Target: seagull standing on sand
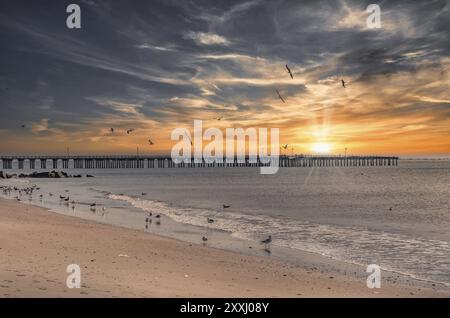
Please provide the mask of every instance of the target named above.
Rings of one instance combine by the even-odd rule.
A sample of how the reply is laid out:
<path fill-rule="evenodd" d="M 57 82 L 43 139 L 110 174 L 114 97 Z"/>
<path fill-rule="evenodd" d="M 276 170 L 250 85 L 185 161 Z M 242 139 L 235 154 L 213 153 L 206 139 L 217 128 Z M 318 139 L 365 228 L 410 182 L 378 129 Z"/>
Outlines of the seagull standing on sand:
<path fill-rule="evenodd" d="M 291 78 L 292 79 L 293 79 L 293 75 L 290 69 L 287 64 L 285 66 L 287 70 L 287 71 L 289 74 Z"/>
<path fill-rule="evenodd" d="M 270 234 L 267 239 L 261 241 L 261 243 L 266 244 L 268 244 L 272 242 L 272 238 Z"/>
<path fill-rule="evenodd" d="M 268 249 L 268 245 L 272 242 L 272 237 L 270 234 L 267 239 L 261 241 L 262 244 L 265 244 L 265 252 L 266 250 L 269 254 L 270 253 L 270 249 Z"/>
<path fill-rule="evenodd" d="M 279 89 L 276 89 L 276 93 L 277 93 L 279 98 L 280 98 L 283 103 L 285 103 L 285 101 L 278 90 Z"/>

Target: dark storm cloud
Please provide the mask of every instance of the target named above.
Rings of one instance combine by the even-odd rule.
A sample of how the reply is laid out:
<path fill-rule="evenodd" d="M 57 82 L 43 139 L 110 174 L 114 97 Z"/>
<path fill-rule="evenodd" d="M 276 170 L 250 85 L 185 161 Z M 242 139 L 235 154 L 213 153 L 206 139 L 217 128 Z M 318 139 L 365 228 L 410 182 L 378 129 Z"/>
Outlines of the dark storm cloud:
<path fill-rule="evenodd" d="M 67 131 L 110 115 L 126 115 L 121 107 L 111 107 L 116 103 L 139 105 L 135 111 L 157 121 L 166 122 L 173 118 L 190 117 L 189 100 L 200 99 L 207 111 L 234 105 L 237 111 L 254 111 L 259 100 L 271 99 L 274 91 L 274 83 L 235 83 L 226 79 L 235 78 L 258 79 L 263 81 L 270 72 L 265 66 L 279 66 L 283 72 L 284 62 L 303 70 L 304 76 L 314 81 L 333 76 L 353 76 L 363 82 L 375 75 L 414 70 L 420 63 L 448 55 L 449 4 L 445 1 L 380 1 L 386 30 L 369 30 L 362 24 L 346 18 L 353 12 L 364 12 L 369 2 L 359 1 L 268 1 L 259 0 L 239 1 L 78 1 L 82 9 L 82 30 L 70 30 L 65 27 L 66 6 L 73 1 L 3 1 L 0 7 L 0 35 L 1 39 L 0 82 L 2 89 L 0 100 L 0 123 L 2 128 L 14 130 L 23 122 L 30 123 L 48 119 L 48 127 L 64 127 Z M 290 95 L 305 93 L 305 86 L 282 83 L 276 86 Z M 262 101 L 260 110 L 269 111 L 271 106 Z"/>

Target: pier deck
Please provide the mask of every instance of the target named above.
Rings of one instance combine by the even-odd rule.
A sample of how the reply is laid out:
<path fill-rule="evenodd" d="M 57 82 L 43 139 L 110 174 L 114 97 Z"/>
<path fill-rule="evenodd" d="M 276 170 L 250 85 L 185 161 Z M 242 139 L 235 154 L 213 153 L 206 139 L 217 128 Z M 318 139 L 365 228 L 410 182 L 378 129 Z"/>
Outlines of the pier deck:
<path fill-rule="evenodd" d="M 169 156 L 123 155 L 109 155 L 87 156 L 80 155 L 64 156 L 49 155 L 33 156 L 10 156 L 0 155 L 0 166 L 4 169 L 71 169 L 117 169 L 138 168 L 142 169 L 147 168 L 192 168 L 215 167 L 255 167 L 268 166 L 268 163 L 264 163 L 259 160 L 252 160 L 247 157 L 233 160 L 227 160 L 224 158 L 222 162 L 208 163 L 204 161 L 195 163 L 193 158 L 190 162 L 175 163 Z M 398 166 L 398 157 L 388 156 L 281 156 L 277 159 L 279 167 L 346 167 L 369 166 Z"/>

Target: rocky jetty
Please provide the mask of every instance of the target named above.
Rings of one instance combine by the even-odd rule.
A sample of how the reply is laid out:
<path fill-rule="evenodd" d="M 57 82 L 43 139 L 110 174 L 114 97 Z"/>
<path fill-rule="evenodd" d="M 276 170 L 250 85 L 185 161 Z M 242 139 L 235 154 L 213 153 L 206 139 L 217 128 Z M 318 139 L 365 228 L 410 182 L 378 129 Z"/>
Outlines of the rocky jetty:
<path fill-rule="evenodd" d="M 14 173 L 12 174 L 8 174 L 4 171 L 0 171 L 0 179 L 21 178 L 72 178 L 70 177 L 76 178 L 80 178 L 83 176 L 79 175 L 73 175 L 75 176 L 70 175 L 63 171 L 58 171 L 52 170 L 54 171 L 46 172 L 33 172 L 29 174 L 24 174 L 22 173 L 18 175 Z M 88 175 L 89 177 L 93 177 L 94 176 Z"/>

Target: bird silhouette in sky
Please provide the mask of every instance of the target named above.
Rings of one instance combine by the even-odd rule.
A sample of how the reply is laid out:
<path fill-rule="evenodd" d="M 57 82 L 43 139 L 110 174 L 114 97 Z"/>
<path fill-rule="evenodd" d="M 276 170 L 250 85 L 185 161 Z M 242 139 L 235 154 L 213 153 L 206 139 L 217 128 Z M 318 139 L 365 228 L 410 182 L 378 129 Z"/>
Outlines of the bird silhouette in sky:
<path fill-rule="evenodd" d="M 283 149 L 287 149 L 288 145 L 289 144 L 286 144 L 282 146 Z"/>
<path fill-rule="evenodd" d="M 345 79 L 341 79 L 341 81 L 343 88 L 346 88 L 346 84 L 345 86 L 346 82 L 343 80 Z"/>
<path fill-rule="evenodd" d="M 291 78 L 292 79 L 293 79 L 293 75 L 290 69 L 287 64 L 285 66 L 287 70 L 287 71 L 289 74 Z"/>
<path fill-rule="evenodd" d="M 276 91 L 278 95 L 278 96 L 281 100 L 284 104 L 285 102 L 285 101 L 278 90 L 277 88 Z"/>
<path fill-rule="evenodd" d="M 128 134 L 129 134 L 135 130 L 133 129 L 129 129 L 125 132 Z"/>
<path fill-rule="evenodd" d="M 148 141 L 149 145 L 154 145 L 154 143 L 150 138 Z"/>

